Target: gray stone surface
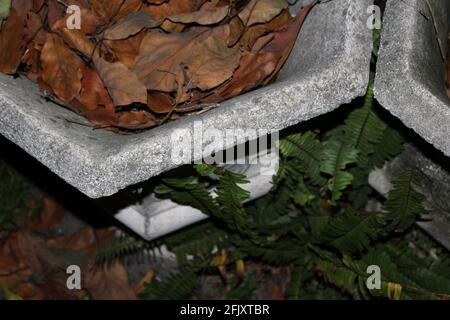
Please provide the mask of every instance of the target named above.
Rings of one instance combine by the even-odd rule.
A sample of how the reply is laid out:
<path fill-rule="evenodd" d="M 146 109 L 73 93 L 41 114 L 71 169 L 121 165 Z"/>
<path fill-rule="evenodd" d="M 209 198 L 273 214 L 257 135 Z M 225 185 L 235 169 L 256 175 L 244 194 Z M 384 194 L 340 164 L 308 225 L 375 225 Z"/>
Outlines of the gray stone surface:
<path fill-rule="evenodd" d="M 372 46 L 371 30 L 366 27 L 367 7 L 374 2 L 370 0 L 334 0 L 315 7 L 304 26 L 293 54 L 275 84 L 224 102 L 220 107 L 200 115 L 192 116 L 143 133 L 132 135 L 120 135 L 101 130 L 92 130 L 82 118 L 56 105 L 45 101 L 35 85 L 24 79 L 16 79 L 0 74 L 0 133 L 18 145 L 41 162 L 66 181 L 90 197 L 97 198 L 111 195 L 128 186 L 142 181 L 178 166 L 171 158 L 171 133 L 177 129 L 186 129 L 186 134 L 193 133 L 193 120 L 202 121 L 203 130 L 234 128 L 282 129 L 330 111 L 364 94 L 369 79 L 369 65 Z M 237 143 L 229 140 L 222 149 L 226 149 Z"/>
<path fill-rule="evenodd" d="M 182 206 L 168 199 L 161 199 L 157 197 L 152 193 L 147 196 L 138 202 L 131 205 L 127 199 L 119 202 L 119 206 L 106 208 L 111 212 L 118 212 L 113 216 L 130 229 L 143 238 L 149 241 L 208 218 L 208 216 L 202 212 L 189 206 Z M 244 164 L 238 165 L 226 166 L 228 170 L 238 173 L 244 174 L 248 179 L 248 183 L 240 186 L 250 193 L 247 203 L 268 193 L 273 187 L 272 180 L 278 169 L 279 157 L 274 148 L 270 154 L 266 150 L 259 156 L 266 159 L 265 163 L 269 163 L 272 165 L 264 166 L 260 164 L 248 165 Z M 215 189 L 211 189 L 211 196 L 216 197 Z M 120 193 L 114 197 L 121 197 Z"/>
<path fill-rule="evenodd" d="M 431 220 L 418 222 L 418 225 L 422 228 L 445 247 L 450 250 L 450 170 L 450 159 L 446 158 L 441 160 L 439 164 L 411 145 L 407 145 L 404 152 L 394 160 L 387 164 L 384 168 L 376 170 L 369 175 L 369 184 L 377 190 L 380 194 L 385 195 L 389 192 L 392 187 L 391 182 L 392 178 L 396 176 L 405 170 L 412 169 L 418 174 L 422 185 L 417 187 L 418 191 L 426 196 L 427 200 L 425 206 L 431 213 Z"/>
<path fill-rule="evenodd" d="M 442 57 L 437 39 L 439 38 L 446 55 L 450 17 L 450 0 L 429 0 L 433 14 L 429 10 L 426 0 L 388 0 L 386 9 L 375 82 L 375 96 L 382 106 L 387 109 L 407 126 L 414 130 L 427 141 L 450 157 L 450 101 L 445 92 L 445 64 Z"/>

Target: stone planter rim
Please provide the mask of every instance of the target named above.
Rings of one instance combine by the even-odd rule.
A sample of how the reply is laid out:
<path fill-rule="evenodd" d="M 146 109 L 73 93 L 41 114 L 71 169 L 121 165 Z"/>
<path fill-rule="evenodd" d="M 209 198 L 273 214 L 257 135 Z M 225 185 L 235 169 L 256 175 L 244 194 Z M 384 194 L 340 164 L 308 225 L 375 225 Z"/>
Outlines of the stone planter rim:
<path fill-rule="evenodd" d="M 317 6 L 308 18 L 300 35 L 300 45 L 295 51 L 305 59 L 298 63 L 296 54 L 288 61 L 278 82 L 272 85 L 227 101 L 218 108 L 198 116 L 188 117 L 146 132 L 134 135 L 118 135 L 102 130 L 91 130 L 82 118 L 58 106 L 46 102 L 37 88 L 26 80 L 0 75 L 0 133 L 30 154 L 67 182 L 91 198 L 98 198 L 112 195 L 128 186 L 141 182 L 178 166 L 171 161 L 167 148 L 168 138 L 174 129 L 186 129 L 191 133 L 194 120 L 202 121 L 204 130 L 211 128 L 223 129 L 232 128 L 260 128 L 279 130 L 331 111 L 365 93 L 369 78 L 369 70 L 372 45 L 372 31 L 366 27 L 368 5 L 374 4 L 372 0 L 353 1 L 349 0 L 335 0 Z M 236 143 L 229 143 L 223 149 L 231 147 Z M 305 46 L 312 52 L 308 55 L 305 51 Z"/>

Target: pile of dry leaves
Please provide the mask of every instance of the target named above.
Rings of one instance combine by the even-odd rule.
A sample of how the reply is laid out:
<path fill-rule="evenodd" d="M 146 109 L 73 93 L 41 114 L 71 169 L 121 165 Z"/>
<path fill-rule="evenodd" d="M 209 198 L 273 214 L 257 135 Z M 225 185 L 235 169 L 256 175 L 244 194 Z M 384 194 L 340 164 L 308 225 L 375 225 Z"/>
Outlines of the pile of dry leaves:
<path fill-rule="evenodd" d="M 288 0 L 42 0 L 0 0 L 0 71 L 9 74 L 22 74 L 39 84 L 40 88 L 52 99 L 85 116 L 95 126 L 133 130 L 153 127 L 167 120 L 174 120 L 185 114 L 193 113 L 229 98 L 270 83 L 275 77 L 289 56 L 303 22 L 312 7 L 317 1 L 306 7 L 295 18 L 288 12 Z M 76 28 L 77 7 L 81 18 L 80 30 Z"/>
<path fill-rule="evenodd" d="M 58 234 L 64 217 L 67 213 L 59 204 L 49 197 L 45 198 L 42 212 L 37 219 L 26 219 L 17 231 L 11 232 L 0 231 L 0 295 L 8 299 L 65 299 L 84 299 L 89 296 L 94 299 L 136 299 L 138 294 L 143 288 L 145 282 L 151 282 L 153 275 L 152 269 L 137 283 L 132 286 L 129 282 L 127 271 L 120 261 L 107 264 L 97 264 L 95 257 L 99 246 L 111 242 L 114 237 L 114 231 L 110 229 L 95 229 L 87 225 L 80 228 L 71 234 Z M 66 269 L 71 265 L 76 265 L 81 268 L 82 290 L 69 290 L 66 283 L 69 276 Z"/>

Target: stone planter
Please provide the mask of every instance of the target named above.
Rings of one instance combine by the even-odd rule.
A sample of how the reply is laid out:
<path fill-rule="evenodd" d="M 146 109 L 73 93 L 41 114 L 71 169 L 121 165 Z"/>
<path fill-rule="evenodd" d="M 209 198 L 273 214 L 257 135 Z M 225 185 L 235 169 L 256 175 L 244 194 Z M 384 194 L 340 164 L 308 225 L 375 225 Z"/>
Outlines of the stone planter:
<path fill-rule="evenodd" d="M 283 70 L 277 82 L 272 85 L 224 102 L 220 107 L 200 115 L 192 116 L 136 135 L 122 135 L 100 130 L 92 130 L 83 118 L 45 100 L 35 85 L 25 79 L 16 79 L 0 74 L 0 133 L 30 154 L 67 182 L 91 198 L 98 198 L 112 195 L 124 188 L 181 165 L 171 157 L 173 144 L 172 133 L 181 130 L 187 135 L 194 136 L 194 122 L 201 123 L 200 134 L 210 129 L 221 130 L 232 128 L 243 129 L 234 139 L 223 144 L 224 150 L 246 140 L 245 129 L 279 130 L 330 111 L 364 94 L 368 83 L 370 58 L 372 46 L 372 31 L 366 27 L 367 9 L 374 1 L 335 0 L 316 6 L 307 19 L 291 58 Z M 187 162 L 201 159 L 201 154 L 194 152 Z"/>
<path fill-rule="evenodd" d="M 387 164 L 384 168 L 373 171 L 369 177 L 369 184 L 382 195 L 386 195 L 390 190 L 392 186 L 390 181 L 401 172 L 412 169 L 419 174 L 422 185 L 417 187 L 418 191 L 426 196 L 426 201 L 425 206 L 431 213 L 431 220 L 418 222 L 417 224 L 450 251 L 450 173 L 448 170 L 450 163 L 449 159 L 443 159 L 441 164 L 436 163 L 421 151 L 411 145 L 407 145 L 404 152 L 394 160 Z"/>
<path fill-rule="evenodd" d="M 375 97 L 380 103 L 385 108 L 434 146 L 450 157 L 450 99 L 446 96 L 444 78 L 446 67 L 443 56 L 446 56 L 448 36 L 450 21 L 450 0 L 428 0 L 429 8 L 426 0 L 413 0 L 405 1 L 389 0 L 386 7 L 375 84 Z"/>

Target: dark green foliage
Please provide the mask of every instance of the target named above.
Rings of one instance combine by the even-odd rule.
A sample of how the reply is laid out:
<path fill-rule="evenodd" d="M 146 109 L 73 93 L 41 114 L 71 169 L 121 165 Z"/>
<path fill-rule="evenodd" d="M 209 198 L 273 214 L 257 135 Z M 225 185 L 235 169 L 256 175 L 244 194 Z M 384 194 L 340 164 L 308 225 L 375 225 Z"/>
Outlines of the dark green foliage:
<path fill-rule="evenodd" d="M 143 240 L 134 236 L 124 236 L 117 239 L 111 244 L 97 250 L 96 255 L 96 262 L 101 263 L 109 261 L 133 254 L 138 253 L 144 250 L 149 250 L 156 249 L 159 243 L 150 243 Z"/>
<path fill-rule="evenodd" d="M 177 300 L 187 298 L 192 292 L 195 288 L 197 284 L 197 276 L 193 270 L 189 268 L 180 269 L 179 273 L 172 275 L 162 283 L 156 280 L 149 284 L 146 284 L 144 289 L 140 295 L 145 298 L 148 299 L 173 300 Z"/>
<path fill-rule="evenodd" d="M 391 221 L 390 228 L 405 229 L 407 228 L 422 215 L 426 213 L 422 205 L 425 199 L 425 197 L 414 190 L 414 185 L 418 185 L 421 183 L 413 171 L 406 171 L 396 178 L 393 182 L 393 187 L 385 204 L 385 209 L 387 212 L 387 218 Z"/>
<path fill-rule="evenodd" d="M 249 275 L 245 277 L 241 283 L 236 287 L 232 289 L 227 293 L 226 298 L 228 300 L 247 300 L 251 299 L 258 285 L 258 281 L 257 277 L 253 274 L 249 274 Z"/>
<path fill-rule="evenodd" d="M 0 230 L 8 230 L 15 229 L 17 224 L 22 217 L 29 216 L 34 216 L 40 212 L 41 200 L 38 189 L 19 173 L 16 171 L 9 168 L 7 164 L 0 162 Z"/>
<path fill-rule="evenodd" d="M 310 131 L 294 134 L 280 141 L 282 159 L 278 175 L 274 179 L 274 189 L 267 195 L 249 205 L 242 205 L 249 195 L 242 187 L 247 182 L 244 176 L 213 166 L 203 165 L 195 166 L 199 176 L 183 179 L 168 179 L 156 188 L 157 192 L 185 205 L 191 205 L 210 215 L 212 220 L 169 236 L 161 240 L 177 257 L 182 271 L 161 283 L 155 282 L 147 286 L 141 296 L 156 299 L 185 298 L 197 285 L 200 273 L 217 269 L 213 259 L 221 252 L 227 252 L 224 267 L 229 269 L 239 260 L 262 262 L 274 266 L 291 265 L 291 280 L 285 296 L 292 299 L 322 298 L 337 299 L 357 299 L 386 298 L 391 299 L 442 298 L 449 294 L 448 261 L 421 262 L 410 250 L 400 231 L 406 231 L 419 216 L 426 213 L 422 203 L 424 199 L 414 188 L 420 184 L 414 172 L 404 172 L 393 181 L 393 187 L 381 212 L 369 212 L 363 209 L 372 191 L 367 183 L 368 175 L 375 166 L 381 165 L 402 150 L 400 135 L 381 120 L 374 109 L 372 92 L 371 88 L 361 108 L 352 111 L 344 122 L 328 133 L 317 134 Z M 251 297 L 258 284 L 258 280 L 251 275 L 229 287 L 226 297 L 233 299 Z M 369 276 L 366 268 L 371 265 L 381 266 L 382 274 L 381 290 L 369 290 L 365 284 Z"/>
<path fill-rule="evenodd" d="M 318 241 L 315 243 L 320 243 L 324 245 L 333 247 L 343 253 L 357 253 L 362 252 L 366 249 L 370 248 L 371 243 L 384 235 L 384 220 L 381 214 L 371 213 L 361 213 L 351 208 L 343 210 L 345 211 L 329 220 L 327 225 L 318 237 Z"/>
<path fill-rule="evenodd" d="M 160 299 L 187 297 L 199 281 L 201 273 L 218 269 L 213 262 L 219 253 L 226 253 L 222 262 L 220 276 L 224 281 L 225 297 L 232 299 L 251 298 L 258 285 L 258 279 L 251 274 L 243 278 L 233 274 L 236 261 L 263 263 L 273 266 L 290 266 L 291 276 L 285 296 L 291 299 L 370 299 L 374 298 L 401 299 L 448 299 L 450 292 L 450 259 L 446 253 L 432 259 L 423 259 L 410 245 L 411 225 L 426 212 L 423 206 L 424 197 L 415 190 L 421 184 L 413 171 L 406 171 L 393 180 L 393 186 L 380 212 L 369 212 L 365 208 L 374 190 L 368 185 L 368 175 L 375 168 L 383 165 L 402 151 L 403 139 L 399 132 L 390 126 L 379 114 L 373 95 L 373 81 L 371 81 L 365 98 L 356 104 L 343 121 L 330 128 L 297 132 L 286 137 L 279 142 L 281 161 L 278 174 L 273 178 L 274 186 L 268 195 L 248 205 L 243 205 L 249 194 L 241 188 L 246 182 L 245 177 L 214 166 L 196 165 L 197 176 L 186 179 L 164 180 L 156 191 L 179 203 L 196 207 L 212 217 L 211 221 L 177 233 L 161 240 L 177 255 L 182 271 L 162 284 L 158 282 L 148 285 L 143 293 L 143 297 Z M 381 268 L 381 289 L 369 289 L 366 283 L 369 279 L 368 267 L 375 265 Z M 233 273 L 227 280 L 223 270 Z M 377 53 L 377 44 L 374 49 L 374 60 Z"/>

